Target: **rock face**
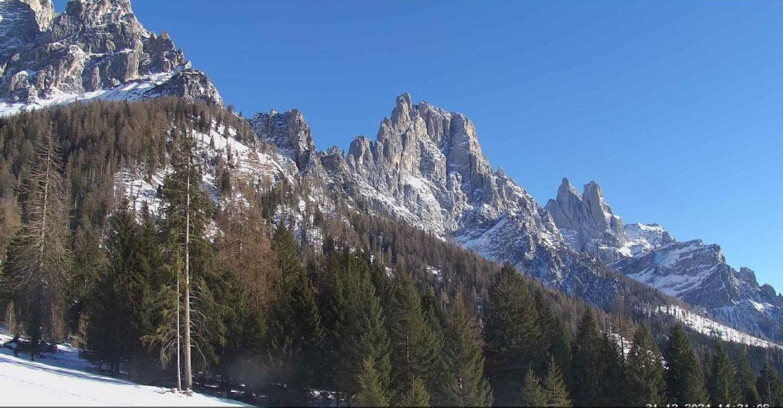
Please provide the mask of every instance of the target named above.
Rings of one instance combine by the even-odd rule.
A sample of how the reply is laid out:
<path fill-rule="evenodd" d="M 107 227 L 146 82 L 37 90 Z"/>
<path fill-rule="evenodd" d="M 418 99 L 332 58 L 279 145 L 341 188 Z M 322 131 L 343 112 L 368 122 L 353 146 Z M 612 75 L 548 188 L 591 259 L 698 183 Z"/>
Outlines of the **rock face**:
<path fill-rule="evenodd" d="M 783 338 L 783 300 L 770 285 L 759 286 L 752 270 L 743 267 L 738 271 L 727 265 L 721 249 L 718 245 L 706 245 L 700 240 L 678 242 L 659 224 L 634 224 L 624 225 L 620 217 L 614 214 L 607 204 L 599 186 L 594 182 L 585 185 L 582 196 L 565 178 L 559 189 L 555 200 L 549 200 L 546 206 L 564 237 L 565 241 L 573 250 L 586 253 L 632 278 L 707 311 L 714 317 L 727 322 L 752 334 L 778 339 Z"/>
<path fill-rule="evenodd" d="M 190 66 L 181 50 L 176 48 L 167 34 L 157 35 L 146 30 L 133 14 L 129 0 L 69 0 L 64 13 L 55 16 L 51 0 L 1 0 L 0 6 L 0 113 L 9 114 L 23 110 L 76 100 L 96 98 L 138 100 L 155 97 L 170 96 L 202 100 L 214 104 L 223 104 L 219 94 L 206 75 Z"/>
<path fill-rule="evenodd" d="M 382 119 L 376 140 L 360 136 L 353 140 L 347 152 L 335 147 L 315 155 L 310 132 L 299 112 L 259 114 L 250 120 L 258 136 L 277 145 L 279 150 L 297 163 L 303 176 L 376 214 L 388 215 L 473 249 L 488 258 L 500 262 L 510 262 L 526 272 L 557 288 L 582 297 L 596 304 L 611 302 L 617 283 L 625 278 L 620 275 L 594 267 L 589 259 L 569 249 L 549 213 L 539 206 L 525 190 L 501 171 L 495 171 L 482 152 L 474 124 L 464 115 L 443 110 L 425 102 L 414 104 L 409 93 L 398 96 L 390 117 Z"/>
<path fill-rule="evenodd" d="M 300 171 L 304 171 L 315 162 L 317 155 L 310 128 L 300 110 L 294 110 L 280 114 L 273 110 L 269 114 L 259 113 L 255 115 L 249 120 L 253 129 L 258 137 L 276 146 L 279 152 L 295 162 Z"/>
<path fill-rule="evenodd" d="M 581 195 L 566 177 L 558 190 L 556 200 L 549 200 L 545 208 L 552 216 L 554 221 L 559 228 L 567 244 L 576 251 L 588 253 L 604 262 L 611 262 L 620 258 L 624 255 L 626 239 L 622 221 L 618 216 L 614 215 L 610 207 L 606 203 L 601 188 L 596 182 L 592 181 L 584 186 L 584 191 Z"/>

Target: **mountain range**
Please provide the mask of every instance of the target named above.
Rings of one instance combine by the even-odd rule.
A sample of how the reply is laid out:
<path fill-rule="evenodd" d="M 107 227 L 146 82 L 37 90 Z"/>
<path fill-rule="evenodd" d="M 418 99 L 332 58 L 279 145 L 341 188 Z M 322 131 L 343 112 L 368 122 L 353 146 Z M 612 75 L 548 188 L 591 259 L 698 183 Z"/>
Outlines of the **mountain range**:
<path fill-rule="evenodd" d="M 409 224 L 448 241 L 473 250 L 494 262 L 508 262 L 547 285 L 606 308 L 615 307 L 619 295 L 631 288 L 642 288 L 656 294 L 647 304 L 631 303 L 629 307 L 649 310 L 677 303 L 674 297 L 690 305 L 693 310 L 749 334 L 778 342 L 783 342 L 783 298 L 769 285 L 759 285 L 752 270 L 728 266 L 718 245 L 708 245 L 699 240 L 679 242 L 659 224 L 626 224 L 607 204 L 600 186 L 592 181 L 580 192 L 564 178 L 555 198 L 542 207 L 522 186 L 499 169 L 494 169 L 482 151 L 475 124 L 463 114 L 448 111 L 424 102 L 414 103 L 410 94 L 398 95 L 390 116 L 382 120 L 375 140 L 360 136 L 351 142 L 347 152 L 337 147 L 317 151 L 310 127 L 301 111 L 259 113 L 246 120 L 256 139 L 275 148 L 276 153 L 268 154 L 243 143 L 234 130 L 215 123 L 211 131 L 197 136 L 205 158 L 232 151 L 232 170 L 260 188 L 285 180 L 307 186 L 302 206 L 314 205 L 327 212 L 333 205 L 322 198 L 328 195 L 338 197 L 344 205 Z M 134 101 L 169 96 L 223 105 L 221 96 L 206 74 L 193 68 L 166 33 L 158 35 L 145 29 L 134 15 L 128 0 L 70 0 L 62 14 L 55 13 L 51 0 L 0 0 L 0 116 L 55 105 L 93 99 Z M 116 175 L 117 182 L 135 199 L 154 201 L 155 182 L 139 180 L 130 169 Z M 216 180 L 205 179 L 205 188 L 216 188 Z"/>

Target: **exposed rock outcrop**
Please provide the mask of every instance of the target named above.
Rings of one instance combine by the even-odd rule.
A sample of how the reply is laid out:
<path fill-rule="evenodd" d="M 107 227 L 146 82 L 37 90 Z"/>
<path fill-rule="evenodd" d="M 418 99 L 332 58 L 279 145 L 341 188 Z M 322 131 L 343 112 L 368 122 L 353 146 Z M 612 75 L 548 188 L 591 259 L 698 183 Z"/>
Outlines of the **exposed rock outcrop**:
<path fill-rule="evenodd" d="M 167 34 L 157 35 L 146 30 L 133 14 L 129 0 L 69 0 L 65 12 L 55 17 L 51 0 L 3 0 L 0 6 L 0 113 L 9 114 L 23 110 L 76 100 L 96 98 L 137 100 L 163 96 L 174 96 L 217 104 L 223 104 L 219 94 L 209 79 L 203 72 L 193 69 L 186 60 L 182 51 L 176 48 Z"/>

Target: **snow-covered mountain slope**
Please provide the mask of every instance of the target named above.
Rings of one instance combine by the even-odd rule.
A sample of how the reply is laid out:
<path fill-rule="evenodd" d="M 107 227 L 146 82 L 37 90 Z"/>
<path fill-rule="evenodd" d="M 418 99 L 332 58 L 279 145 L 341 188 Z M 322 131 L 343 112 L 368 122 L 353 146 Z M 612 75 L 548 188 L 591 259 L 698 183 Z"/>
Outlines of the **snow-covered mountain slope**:
<path fill-rule="evenodd" d="M 278 145 L 278 149 L 299 163 L 300 174 L 313 185 L 320 186 L 348 201 L 348 205 L 399 220 L 475 250 L 487 258 L 499 262 L 509 262 L 550 285 L 600 305 L 612 303 L 618 286 L 626 277 L 600 267 L 594 267 L 591 260 L 570 250 L 548 212 L 539 206 L 529 193 L 501 170 L 494 171 L 481 149 L 474 124 L 464 115 L 444 110 L 425 102 L 413 105 L 410 94 L 398 96 L 391 117 L 382 120 L 376 141 L 360 136 L 351 143 L 347 154 L 337 147 L 315 154 L 311 133 L 299 111 L 256 115 L 251 120 L 258 137 Z"/>
<path fill-rule="evenodd" d="M 398 96 L 391 117 L 383 119 L 375 142 L 361 135 L 352 142 L 347 153 L 336 147 L 316 154 L 310 129 L 300 111 L 256 115 L 250 120 L 258 137 L 278 146 L 279 151 L 296 162 L 303 178 L 326 188 L 354 204 L 380 215 L 387 215 L 472 249 L 491 260 L 510 263 L 547 284 L 598 305 L 609 305 L 622 288 L 629 289 L 627 279 L 607 266 L 622 260 L 634 259 L 676 243 L 673 237 L 658 224 L 624 224 L 608 205 L 598 183 L 589 183 L 581 195 L 567 180 L 563 181 L 557 199 L 549 202 L 546 209 L 541 208 L 524 189 L 500 170 L 494 171 L 481 150 L 474 124 L 462 114 L 449 112 L 426 103 L 413 104 L 409 94 Z M 673 296 L 680 295 L 654 282 L 632 277 Z M 738 327 L 760 335 L 771 335 L 768 330 L 743 325 Z M 662 305 L 671 303 L 665 296 L 658 298 Z M 640 284 L 632 290 L 646 290 Z M 732 322 L 716 314 L 722 321 Z"/>
<path fill-rule="evenodd" d="M 221 105 L 223 100 L 204 72 L 193 69 L 181 50 L 176 48 L 167 34 L 157 35 L 145 29 L 132 12 L 129 0 L 69 0 L 64 13 L 56 16 L 51 0 L 0 0 L 0 116 L 47 106 L 97 98 L 112 100 L 138 100 L 166 96 L 176 96 Z"/>
<path fill-rule="evenodd" d="M 24 357 L 23 353 L 15 357 L 11 348 L 0 348 L 0 406 L 192 406 L 248 406 L 240 402 L 196 393 L 189 397 L 182 394 L 173 393 L 168 389 L 160 387 L 139 385 L 129 381 L 96 374 L 88 371 L 92 364 L 80 357 L 77 350 L 65 344 L 59 344 L 53 353 L 45 353 L 43 358 L 39 358 L 34 362 Z M 4 332 L 0 337 L 0 346 L 12 338 Z"/>
<path fill-rule="evenodd" d="M 238 129 L 217 123 L 213 120 L 207 132 L 192 128 L 177 130 L 190 132 L 196 142 L 195 154 L 202 169 L 203 177 L 202 184 L 204 189 L 209 192 L 217 205 L 226 205 L 229 201 L 239 203 L 248 201 L 243 197 L 245 190 L 241 188 L 233 188 L 231 195 L 218 195 L 217 164 L 219 161 L 229 169 L 233 185 L 249 187 L 252 192 L 262 192 L 284 180 L 294 184 L 298 176 L 297 164 L 283 155 L 265 149 L 263 145 L 239 140 Z M 119 170 L 114 176 L 115 191 L 128 198 L 132 206 L 139 211 L 145 203 L 152 212 L 157 213 L 161 202 L 157 191 L 163 184 L 165 177 L 171 170 L 169 166 L 158 170 L 153 174 L 147 174 L 133 166 Z"/>
<path fill-rule="evenodd" d="M 783 346 L 757 337 L 754 337 L 711 319 L 675 305 L 658 307 L 655 312 L 672 316 L 684 325 L 700 333 L 722 339 L 723 341 L 732 342 L 765 348 L 774 348 L 783 349 Z"/>
<path fill-rule="evenodd" d="M 594 181 L 586 185 L 582 195 L 565 178 L 559 189 L 555 200 L 549 200 L 546 207 L 552 214 L 553 219 L 565 238 L 566 243 L 574 250 L 587 253 L 632 278 L 660 290 L 668 295 L 679 298 L 698 308 L 708 311 L 712 317 L 752 334 L 779 340 L 783 338 L 783 298 L 769 285 L 758 286 L 753 270 L 742 268 L 738 271 L 727 265 L 720 246 L 704 244 L 701 240 L 678 242 L 662 227 L 656 224 L 624 224 L 619 216 L 615 215 L 607 204 L 600 188 Z"/>

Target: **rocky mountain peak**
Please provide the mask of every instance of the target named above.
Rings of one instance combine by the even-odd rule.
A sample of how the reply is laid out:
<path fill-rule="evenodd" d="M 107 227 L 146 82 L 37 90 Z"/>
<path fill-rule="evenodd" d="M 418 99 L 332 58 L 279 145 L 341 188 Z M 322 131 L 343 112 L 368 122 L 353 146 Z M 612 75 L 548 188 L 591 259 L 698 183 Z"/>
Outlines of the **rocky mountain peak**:
<path fill-rule="evenodd" d="M 0 114 L 11 114 L 28 109 L 92 98 L 137 100 L 165 96 L 175 96 L 187 99 L 198 99 L 213 104 L 222 104 L 222 99 L 209 79 L 203 72 L 193 69 L 168 35 L 156 35 L 146 30 L 133 13 L 129 0 L 70 0 L 63 14 L 55 16 L 50 0 L 4 0 L 0 2 Z"/>
<path fill-rule="evenodd" d="M 310 128 L 301 111 L 295 109 L 281 114 L 272 109 L 269 114 L 259 113 L 253 116 L 250 121 L 252 127 L 258 137 L 275 145 L 280 153 L 294 161 L 300 171 L 304 171 L 316 156 L 316 151 Z"/>

